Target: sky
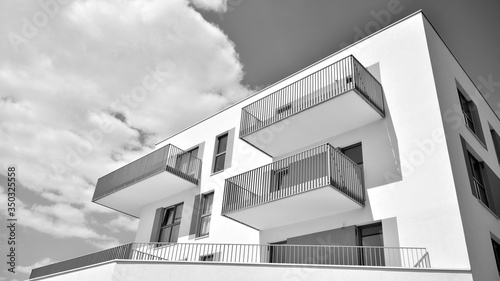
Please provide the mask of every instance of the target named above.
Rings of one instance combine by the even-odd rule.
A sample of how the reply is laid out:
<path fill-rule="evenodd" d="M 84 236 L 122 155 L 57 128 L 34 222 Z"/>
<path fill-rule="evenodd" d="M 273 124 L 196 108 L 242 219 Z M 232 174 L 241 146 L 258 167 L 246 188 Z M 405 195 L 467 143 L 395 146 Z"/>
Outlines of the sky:
<path fill-rule="evenodd" d="M 150 152 L 157 142 L 247 96 L 418 10 L 422 9 L 494 110 L 500 112 L 500 16 L 500 0 L 467 1 L 367 0 L 334 1 L 318 0 L 168 0 L 105 1 L 93 0 L 0 0 L 0 204 L 1 224 L 7 224 L 7 169 L 13 165 L 16 169 L 17 260 L 16 275 L 6 271 L 4 259 L 7 248 L 5 227 L 0 225 L 1 272 L 0 280 L 25 280 L 33 267 L 68 259 L 133 241 L 138 221 L 134 219 L 90 202 L 98 178 Z"/>

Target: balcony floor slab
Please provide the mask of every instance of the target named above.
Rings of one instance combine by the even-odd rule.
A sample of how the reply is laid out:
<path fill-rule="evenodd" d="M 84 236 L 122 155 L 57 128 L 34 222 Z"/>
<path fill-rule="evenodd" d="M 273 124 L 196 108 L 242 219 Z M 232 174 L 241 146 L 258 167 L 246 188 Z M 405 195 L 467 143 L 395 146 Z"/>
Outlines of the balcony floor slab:
<path fill-rule="evenodd" d="M 189 189 L 197 187 L 197 185 L 167 171 L 163 171 L 155 175 L 118 190 L 94 201 L 96 203 L 119 211 L 135 217 L 139 217 L 142 207 L 150 203 L 177 193 L 189 190 Z"/>
<path fill-rule="evenodd" d="M 315 143 L 363 126 L 383 118 L 379 112 L 354 90 L 351 90 L 347 92 L 309 108 L 305 108 L 301 111 L 297 113 L 254 132 L 242 137 L 246 141 L 270 155 L 276 157 Z"/>
<path fill-rule="evenodd" d="M 353 210 L 363 208 L 363 206 L 331 186 L 325 186 L 291 196 L 225 214 L 228 217 L 260 230 L 264 230 L 302 222 Z"/>

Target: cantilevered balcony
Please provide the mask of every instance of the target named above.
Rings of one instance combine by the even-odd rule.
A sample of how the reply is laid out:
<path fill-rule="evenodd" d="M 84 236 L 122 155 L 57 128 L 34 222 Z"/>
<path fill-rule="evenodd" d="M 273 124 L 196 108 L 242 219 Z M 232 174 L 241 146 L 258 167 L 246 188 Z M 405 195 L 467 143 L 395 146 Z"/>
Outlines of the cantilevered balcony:
<path fill-rule="evenodd" d="M 353 56 L 349 56 L 299 80 L 243 108 L 241 118 L 240 137 L 261 150 L 272 156 L 278 156 L 311 144 L 360 127 L 381 119 L 385 116 L 383 90 L 381 85 Z"/>
<path fill-rule="evenodd" d="M 268 229 L 301 222 L 362 208 L 365 201 L 365 192 L 363 182 L 363 173 L 360 167 L 337 149 L 328 144 L 320 146 L 236 176 L 226 179 L 223 199 L 222 214 L 240 222 L 260 230 Z"/>
<path fill-rule="evenodd" d="M 53 280 L 83 280 L 78 278 L 83 270 L 95 270 L 95 267 L 104 266 L 113 261 L 126 261 L 132 268 L 128 270 L 146 272 L 156 265 L 162 265 L 167 266 L 176 262 L 178 266 L 186 265 L 186 270 L 192 270 L 188 263 L 204 262 L 223 264 L 268 264 L 297 264 L 332 266 L 341 265 L 355 266 L 388 267 L 408 268 L 414 270 L 418 268 L 431 268 L 429 254 L 425 248 L 380 247 L 356 246 L 314 245 L 269 245 L 247 244 L 207 244 L 195 243 L 187 244 L 165 243 L 131 243 L 91 254 L 33 269 L 29 279 L 44 277 Z M 100 274 L 98 280 L 128 280 L 123 276 L 110 274 L 113 278 L 104 274 L 105 270 L 97 270 Z M 336 267 L 330 267 L 333 271 Z M 137 260 L 137 264 L 132 263 Z M 138 264 L 142 266 L 134 266 Z"/>
<path fill-rule="evenodd" d="M 104 176 L 98 180 L 92 201 L 97 203 L 133 216 L 139 217 L 141 207 L 149 203 L 176 193 L 184 191 L 197 186 L 200 176 L 202 161 L 188 153 L 170 144 L 155 151 L 127 165 Z"/>

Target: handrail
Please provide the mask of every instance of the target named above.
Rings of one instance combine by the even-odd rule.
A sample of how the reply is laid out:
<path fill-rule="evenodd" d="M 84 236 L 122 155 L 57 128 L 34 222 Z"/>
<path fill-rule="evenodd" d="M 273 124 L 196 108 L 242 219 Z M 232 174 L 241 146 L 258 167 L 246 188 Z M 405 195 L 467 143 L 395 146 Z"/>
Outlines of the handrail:
<path fill-rule="evenodd" d="M 429 268 L 431 267 L 430 262 L 430 258 L 428 252 L 426 252 L 415 264 L 413 267 L 416 268 Z"/>
<path fill-rule="evenodd" d="M 201 160 L 173 145 L 169 144 L 142 157 L 104 176 L 98 179 L 93 199 L 94 201 L 122 188 L 126 187 L 162 172 L 167 171 L 195 184 L 198 184 L 200 177 L 202 161 Z"/>
<path fill-rule="evenodd" d="M 363 205 L 365 198 L 361 167 L 346 156 L 339 150 L 327 143 L 272 163 L 226 179 L 223 198 L 222 213 L 224 214 L 254 206 L 329 185 Z"/>
<path fill-rule="evenodd" d="M 132 243 L 95 253 L 33 269 L 30 275 L 30 279 L 118 259 L 149 261 L 190 262 L 248 263 L 255 264 L 270 264 L 274 263 L 287 264 L 345 265 L 356 266 L 398 267 L 409 268 L 430 268 L 430 260 L 426 248 L 399 247 L 351 246 L 329 245 L 291 245 L 287 244 L 271 245 L 249 244 L 219 244 L 197 243 L 175 243 L 149 242 L 147 243 Z"/>
<path fill-rule="evenodd" d="M 306 109 L 340 95 L 350 90 L 354 90 L 360 95 L 384 117 L 385 111 L 382 85 L 363 66 L 358 60 L 351 55 L 319 70 L 260 99 L 246 106 L 242 110 L 240 129 L 240 137 L 243 137 Z"/>

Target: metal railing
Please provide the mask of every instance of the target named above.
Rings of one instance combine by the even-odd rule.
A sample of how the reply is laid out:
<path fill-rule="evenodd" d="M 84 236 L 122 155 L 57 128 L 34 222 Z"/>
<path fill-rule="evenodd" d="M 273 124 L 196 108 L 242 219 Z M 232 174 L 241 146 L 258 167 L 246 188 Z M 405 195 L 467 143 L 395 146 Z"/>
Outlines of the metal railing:
<path fill-rule="evenodd" d="M 108 249 L 98 252 L 67 260 L 55 263 L 32 269 L 30 276 L 30 279 L 47 275 L 61 272 L 74 269 L 96 264 L 116 259 L 130 259 L 131 244 L 126 244 L 120 246 Z"/>
<path fill-rule="evenodd" d="M 269 245 L 247 244 L 212 244 L 190 243 L 183 244 L 171 243 L 131 243 L 107 250 L 65 261 L 33 269 L 29 279 L 117 259 L 158 261 L 219 262 L 223 263 L 280 264 L 344 265 L 355 266 L 364 266 L 416 268 L 430 268 L 430 260 L 426 248 L 392 247 L 346 246 L 326 245 Z"/>
<path fill-rule="evenodd" d="M 286 118 L 290 116 L 351 90 L 355 90 L 384 117 L 385 113 L 382 85 L 351 55 L 311 74 L 271 94 L 260 99 L 249 105 L 245 106 L 242 110 L 240 130 L 240 138 Z"/>
<path fill-rule="evenodd" d="M 289 157 L 238 175 L 227 179 L 225 183 L 222 210 L 222 214 L 228 213 L 268 202 L 329 185 L 363 205 L 365 201 L 365 193 L 363 181 L 363 175 L 361 167 L 354 162 L 340 151 L 329 144 L 324 144 Z"/>
<path fill-rule="evenodd" d="M 115 191 L 131 185 L 135 183 L 162 172 L 167 171 L 197 185 L 200 177 L 202 161 L 189 153 L 178 148 L 171 144 L 169 144 L 142 157 L 98 179 L 93 199 L 94 201 L 107 195 Z"/>

